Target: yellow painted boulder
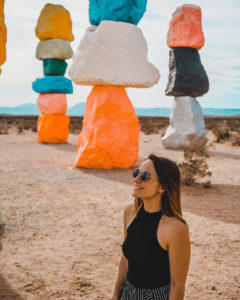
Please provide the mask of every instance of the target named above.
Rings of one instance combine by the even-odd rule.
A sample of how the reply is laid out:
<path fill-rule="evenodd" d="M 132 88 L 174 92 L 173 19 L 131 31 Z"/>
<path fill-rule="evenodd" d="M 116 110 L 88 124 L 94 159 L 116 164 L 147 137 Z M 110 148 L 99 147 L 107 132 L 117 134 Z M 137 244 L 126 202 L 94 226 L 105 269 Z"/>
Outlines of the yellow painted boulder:
<path fill-rule="evenodd" d="M 56 5 L 48 3 L 44 7 L 41 12 L 35 30 L 36 35 L 40 40 L 44 40 L 54 38 L 63 39 L 73 41 L 74 37 L 72 33 L 72 22 L 69 11 L 65 9 L 62 5 Z"/>
<path fill-rule="evenodd" d="M 65 115 L 67 112 L 67 107 L 66 94 L 56 93 L 40 93 L 37 99 L 37 104 L 41 114 L 46 114 Z"/>
<path fill-rule="evenodd" d="M 6 26 L 4 22 L 4 0 L 0 0 L 0 66 L 5 62 L 6 58 L 6 49 L 7 35 L 7 31 Z M 0 75 L 1 73 L 1 68 L 0 70 Z"/>
<path fill-rule="evenodd" d="M 139 125 L 138 118 L 124 88 L 115 86 L 94 86 L 86 101 L 85 113 L 83 121 L 83 128 L 79 136 L 78 143 L 78 150 L 76 162 L 76 167 L 107 169 L 118 168 L 129 168 L 135 166 L 137 161 L 139 145 Z"/>
<path fill-rule="evenodd" d="M 48 143 L 65 143 L 67 140 L 69 132 L 69 124 L 70 120 L 69 116 L 63 115 L 40 115 L 38 119 L 38 140 L 39 142 Z"/>

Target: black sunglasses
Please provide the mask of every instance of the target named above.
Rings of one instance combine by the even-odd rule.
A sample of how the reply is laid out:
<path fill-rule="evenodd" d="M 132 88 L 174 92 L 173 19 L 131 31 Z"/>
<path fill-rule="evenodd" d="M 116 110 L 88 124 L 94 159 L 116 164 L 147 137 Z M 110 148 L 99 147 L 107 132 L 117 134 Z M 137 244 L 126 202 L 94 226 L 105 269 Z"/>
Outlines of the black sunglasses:
<path fill-rule="evenodd" d="M 140 176 L 141 181 L 146 181 L 150 178 L 152 177 L 150 176 L 149 172 L 144 170 L 144 172 L 143 170 Z M 140 170 L 137 168 L 135 168 L 133 172 L 133 178 L 135 178 L 140 174 Z"/>

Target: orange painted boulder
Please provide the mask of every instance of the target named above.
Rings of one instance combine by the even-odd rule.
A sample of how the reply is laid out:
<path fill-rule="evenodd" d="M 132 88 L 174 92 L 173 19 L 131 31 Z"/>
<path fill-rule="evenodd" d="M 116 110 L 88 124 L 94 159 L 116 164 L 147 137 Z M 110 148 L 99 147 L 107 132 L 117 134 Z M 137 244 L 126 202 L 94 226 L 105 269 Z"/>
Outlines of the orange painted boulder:
<path fill-rule="evenodd" d="M 73 41 L 74 37 L 72 33 L 72 23 L 71 19 L 70 14 L 62 5 L 56 5 L 48 3 L 43 8 L 38 19 L 37 25 L 35 29 L 36 36 L 41 40 L 43 40 L 55 38 L 68 40 Z"/>
<path fill-rule="evenodd" d="M 39 142 L 48 143 L 65 143 L 67 140 L 69 132 L 69 124 L 70 120 L 69 116 L 63 115 L 40 115 L 38 119 L 38 140 Z"/>
<path fill-rule="evenodd" d="M 7 35 L 7 31 L 6 26 L 4 22 L 4 0 L 0 0 L 0 66 L 5 62 L 6 58 L 6 49 Z M 0 75 L 1 73 L 1 68 L 0 70 Z"/>
<path fill-rule="evenodd" d="M 85 113 L 83 121 L 83 128 L 79 136 L 78 143 L 78 150 L 76 162 L 76 167 L 107 169 L 118 168 L 129 168 L 135 166 L 137 160 L 139 145 L 139 125 L 138 118 L 124 88 L 115 86 L 94 86 L 86 101 Z"/>
<path fill-rule="evenodd" d="M 41 114 L 46 114 L 65 115 L 67 112 L 67 107 L 66 94 L 54 93 L 43 93 L 38 95 L 37 104 Z"/>
<path fill-rule="evenodd" d="M 171 20 L 167 37 L 167 44 L 170 48 L 179 47 L 189 47 L 199 49 L 204 45 L 204 35 L 202 31 L 201 16 L 201 8 L 197 6 L 193 5 L 184 4 L 176 9 L 172 16 L 172 20 Z"/>

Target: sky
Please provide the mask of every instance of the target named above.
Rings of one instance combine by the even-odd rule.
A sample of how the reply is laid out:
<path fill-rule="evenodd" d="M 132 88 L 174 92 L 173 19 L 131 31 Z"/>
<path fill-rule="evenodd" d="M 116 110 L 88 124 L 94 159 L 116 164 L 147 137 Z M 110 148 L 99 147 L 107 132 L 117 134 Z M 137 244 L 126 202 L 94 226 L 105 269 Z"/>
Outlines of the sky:
<path fill-rule="evenodd" d="M 159 82 L 155 86 L 146 89 L 138 88 L 127 88 L 127 94 L 135 107 L 172 107 L 173 96 L 165 96 L 165 90 L 168 81 L 169 67 L 169 49 L 166 43 L 167 32 L 172 13 L 180 6 L 184 4 L 192 4 L 200 6 L 202 10 L 202 25 L 205 38 L 205 45 L 199 52 L 201 60 L 209 78 L 210 88 L 208 93 L 197 99 L 202 107 L 240 108 L 240 37 L 239 33 L 240 23 L 240 0 L 200 0 L 190 1 L 170 0 L 166 1 L 160 0 L 148 0 L 147 9 L 138 25 L 141 29 L 148 45 L 148 60 L 157 67 L 161 75 Z M 43 76 L 42 61 L 35 59 L 36 48 L 39 41 L 34 30 L 41 10 L 48 1 L 42 0 L 23 0 L 16 6 L 16 0 L 5 0 L 5 21 L 7 28 L 7 61 L 1 66 L 2 72 L 0 79 L 0 106 L 15 106 L 31 102 L 35 104 L 38 96 L 32 89 L 32 82 Z M 88 15 L 88 0 L 51 0 L 50 3 L 63 5 L 71 14 L 75 39 L 71 44 L 72 50 L 76 50 L 85 31 L 90 25 Z M 80 102 L 84 102 L 93 87 L 80 86 L 73 83 L 74 91 L 73 95 L 67 95 L 68 108 Z M 69 78 L 68 71 L 69 67 L 72 63 L 72 59 L 67 60 L 68 68 L 65 77 Z"/>

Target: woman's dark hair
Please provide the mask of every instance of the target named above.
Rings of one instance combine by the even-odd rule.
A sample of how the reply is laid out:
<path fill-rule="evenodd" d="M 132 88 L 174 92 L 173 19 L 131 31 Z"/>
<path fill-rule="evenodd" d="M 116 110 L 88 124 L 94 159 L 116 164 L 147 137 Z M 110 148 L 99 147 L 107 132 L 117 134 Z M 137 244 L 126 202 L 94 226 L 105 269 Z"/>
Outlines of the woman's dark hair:
<path fill-rule="evenodd" d="M 188 225 L 182 216 L 181 199 L 180 191 L 181 187 L 181 181 L 180 172 L 178 166 L 174 162 L 169 159 L 163 157 L 159 157 L 153 154 L 150 154 L 147 159 L 149 159 L 153 162 L 155 170 L 157 174 L 159 182 L 164 190 L 162 197 L 161 207 L 163 215 L 170 216 L 168 217 L 173 217 L 173 216 L 177 218 L 185 224 Z M 134 204 L 135 208 L 135 213 L 137 214 L 139 210 L 143 203 L 143 200 L 137 197 Z"/>

